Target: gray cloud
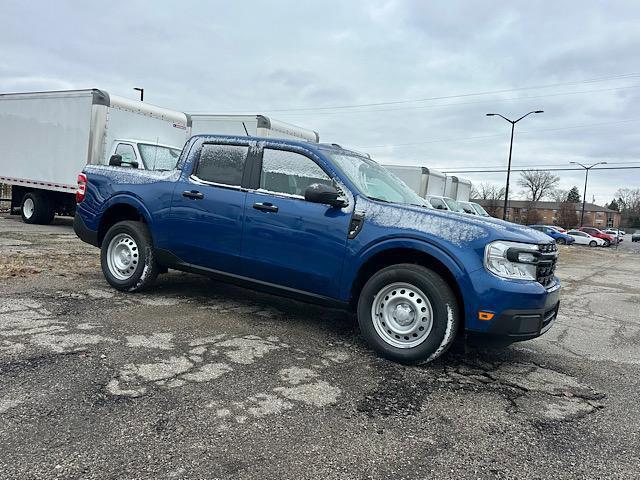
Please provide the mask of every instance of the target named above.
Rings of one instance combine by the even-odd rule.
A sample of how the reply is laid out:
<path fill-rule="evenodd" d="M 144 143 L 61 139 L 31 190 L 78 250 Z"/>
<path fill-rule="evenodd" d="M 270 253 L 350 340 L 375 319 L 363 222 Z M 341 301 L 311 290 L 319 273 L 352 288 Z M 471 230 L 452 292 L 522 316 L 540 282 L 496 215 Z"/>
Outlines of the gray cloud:
<path fill-rule="evenodd" d="M 147 101 L 179 110 L 222 112 L 243 111 L 266 113 L 283 108 L 318 107 L 462 94 L 575 81 L 640 71 L 640 9 L 636 1 L 476 2 L 373 1 L 279 2 L 257 3 L 191 1 L 170 3 L 116 0 L 107 7 L 72 0 L 34 4 L 5 0 L 0 21 L 0 92 L 98 87 L 120 95 L 135 97 L 134 86 L 144 86 Z M 488 110 L 514 116 L 541 107 L 546 113 L 518 124 L 514 152 L 514 166 L 549 164 L 564 166 L 570 161 L 640 161 L 639 122 L 613 123 L 640 117 L 640 76 L 607 81 L 445 100 L 360 109 L 272 112 L 274 117 L 318 130 L 323 140 L 361 147 L 426 142 L 418 145 L 369 148 L 371 155 L 384 162 L 408 163 L 447 168 L 504 165 L 507 157 L 509 125 L 484 115 Z M 599 202 L 608 201 L 619 186 L 640 186 L 640 170 L 598 172 L 591 177 L 590 190 Z M 583 184 L 582 172 L 560 172 L 562 188 Z M 469 174 L 471 180 L 504 182 L 504 174 Z"/>

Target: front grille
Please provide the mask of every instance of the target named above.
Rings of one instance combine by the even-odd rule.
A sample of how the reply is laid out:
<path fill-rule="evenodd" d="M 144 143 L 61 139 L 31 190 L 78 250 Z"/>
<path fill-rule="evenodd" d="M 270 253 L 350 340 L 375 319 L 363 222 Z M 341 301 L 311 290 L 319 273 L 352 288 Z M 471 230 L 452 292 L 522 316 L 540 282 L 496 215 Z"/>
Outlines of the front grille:
<path fill-rule="evenodd" d="M 541 257 L 537 265 L 536 272 L 537 281 L 542 285 L 546 287 L 551 286 L 554 282 L 554 273 L 556 268 L 558 252 L 557 247 L 555 243 L 544 244 L 540 244 L 538 248 L 541 254 Z"/>

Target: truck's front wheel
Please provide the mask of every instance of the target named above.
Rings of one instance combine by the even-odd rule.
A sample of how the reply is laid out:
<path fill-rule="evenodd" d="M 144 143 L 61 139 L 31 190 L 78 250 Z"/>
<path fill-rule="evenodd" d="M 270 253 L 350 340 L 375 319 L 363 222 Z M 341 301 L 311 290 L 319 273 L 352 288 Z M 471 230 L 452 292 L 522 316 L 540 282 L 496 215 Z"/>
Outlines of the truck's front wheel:
<path fill-rule="evenodd" d="M 358 319 L 361 331 L 369 344 L 382 355 L 390 359 L 405 363 L 429 362 L 443 354 L 450 346 L 456 335 L 459 322 L 459 311 L 456 298 L 451 288 L 443 278 L 432 270 L 414 264 L 400 264 L 385 268 L 373 275 L 365 285 L 360 295 L 358 303 Z"/>
<path fill-rule="evenodd" d="M 101 248 L 101 264 L 104 276 L 113 287 L 119 290 L 133 292 L 140 291 L 148 287 L 153 283 L 159 272 L 159 267 L 154 256 L 152 240 L 146 225 L 140 222 L 132 221 L 123 221 L 115 224 L 108 230 L 103 240 Z"/>
<path fill-rule="evenodd" d="M 31 224 L 50 224 L 54 217 L 54 212 L 52 203 L 45 192 L 33 191 L 23 195 L 21 206 L 21 216 L 24 223 Z"/>

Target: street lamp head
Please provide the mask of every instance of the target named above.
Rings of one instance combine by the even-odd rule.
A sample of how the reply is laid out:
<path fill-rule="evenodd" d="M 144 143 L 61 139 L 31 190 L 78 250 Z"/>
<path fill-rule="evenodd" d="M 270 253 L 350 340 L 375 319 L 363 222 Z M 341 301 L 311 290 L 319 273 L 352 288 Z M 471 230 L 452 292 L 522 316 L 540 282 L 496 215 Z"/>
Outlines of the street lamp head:
<path fill-rule="evenodd" d="M 604 161 L 605 162 L 600 162 L 600 164 L 608 164 L 608 162 Z"/>
<path fill-rule="evenodd" d="M 539 110 L 532 112 L 537 114 L 541 113 L 544 113 L 544 111 L 542 110 Z"/>
<path fill-rule="evenodd" d="M 495 116 L 498 114 L 492 113 L 487 113 L 486 116 Z"/>
<path fill-rule="evenodd" d="M 577 162 L 573 161 L 568 162 L 571 164 L 577 164 Z"/>

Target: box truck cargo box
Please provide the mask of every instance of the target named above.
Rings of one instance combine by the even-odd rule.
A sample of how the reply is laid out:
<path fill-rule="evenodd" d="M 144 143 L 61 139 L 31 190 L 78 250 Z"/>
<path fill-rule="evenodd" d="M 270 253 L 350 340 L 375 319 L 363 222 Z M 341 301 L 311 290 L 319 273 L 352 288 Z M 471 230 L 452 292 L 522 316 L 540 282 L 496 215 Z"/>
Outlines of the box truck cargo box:
<path fill-rule="evenodd" d="M 118 154 L 122 165 L 150 169 L 172 169 L 189 134 L 186 114 L 108 94 L 102 89 L 6 94 L 0 95 L 0 183 L 12 185 L 11 212 L 20 209 L 24 221 L 30 223 L 49 223 L 55 214 L 73 214 L 75 207 L 75 193 L 77 186 L 77 177 L 86 164 L 108 164 L 112 155 Z"/>
<path fill-rule="evenodd" d="M 228 115 L 206 114 L 188 114 L 191 124 L 191 135 L 206 134 L 216 134 L 246 136 L 253 136 L 299 140 L 316 143 L 320 142 L 318 132 L 270 118 L 263 115 Z"/>
<path fill-rule="evenodd" d="M 427 195 L 444 195 L 447 175 L 438 171 L 426 167 L 416 166 L 382 165 L 388 170 L 398 177 L 420 196 L 424 198 Z"/>

